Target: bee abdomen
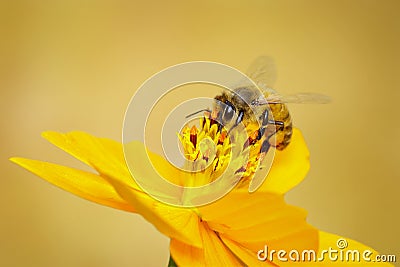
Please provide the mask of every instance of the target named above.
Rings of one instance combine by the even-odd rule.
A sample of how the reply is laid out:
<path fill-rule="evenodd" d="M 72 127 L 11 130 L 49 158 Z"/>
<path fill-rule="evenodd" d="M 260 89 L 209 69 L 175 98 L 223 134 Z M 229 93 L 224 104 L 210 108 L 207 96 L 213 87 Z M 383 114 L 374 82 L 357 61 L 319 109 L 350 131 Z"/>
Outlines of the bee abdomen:
<path fill-rule="evenodd" d="M 292 134 L 292 123 L 291 120 L 287 126 L 285 125 L 283 130 L 280 130 L 284 133 L 283 138 L 283 140 L 279 143 L 276 144 L 276 148 L 279 150 L 282 150 L 288 146 L 291 140 Z"/>
<path fill-rule="evenodd" d="M 274 104 L 270 106 L 272 112 L 273 118 L 276 121 L 280 121 L 284 123 L 283 127 L 276 126 L 276 131 L 274 140 L 275 139 L 271 145 L 276 147 L 276 149 L 281 150 L 285 149 L 290 142 L 291 141 L 292 131 L 292 122 L 291 117 L 286 105 L 282 104 Z"/>

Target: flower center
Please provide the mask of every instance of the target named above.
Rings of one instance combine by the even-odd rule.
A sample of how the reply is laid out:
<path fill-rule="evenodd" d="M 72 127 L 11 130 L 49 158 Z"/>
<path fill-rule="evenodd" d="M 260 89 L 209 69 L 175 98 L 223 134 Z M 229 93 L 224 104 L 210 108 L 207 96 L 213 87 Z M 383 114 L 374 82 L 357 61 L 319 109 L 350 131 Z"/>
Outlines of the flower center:
<path fill-rule="evenodd" d="M 232 164 L 236 174 L 241 174 L 240 183 L 237 185 L 241 187 L 247 185 L 257 169 L 260 161 L 259 147 L 258 143 L 248 145 L 248 136 L 236 137 L 234 143 L 232 143 L 227 131 L 224 127 L 221 128 L 215 120 L 206 117 L 200 118 L 200 126 L 184 127 L 181 133 L 178 135 L 180 140 L 185 157 L 190 162 L 193 173 L 190 179 L 197 179 L 202 181 L 192 182 L 189 183 L 193 185 L 201 185 L 215 181 L 225 171 L 229 164 Z M 234 158 L 238 156 L 232 155 L 232 146 L 240 146 L 240 150 L 244 150 L 247 157 L 240 156 L 239 158 Z"/>

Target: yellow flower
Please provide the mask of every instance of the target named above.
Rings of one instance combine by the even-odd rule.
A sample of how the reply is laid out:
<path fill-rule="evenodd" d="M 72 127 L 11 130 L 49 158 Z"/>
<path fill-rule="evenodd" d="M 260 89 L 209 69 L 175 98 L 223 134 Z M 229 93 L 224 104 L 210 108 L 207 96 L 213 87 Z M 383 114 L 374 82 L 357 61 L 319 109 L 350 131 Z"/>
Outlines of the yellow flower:
<path fill-rule="evenodd" d="M 43 137 L 96 170 L 96 174 L 51 163 L 21 158 L 11 158 L 12 161 L 53 184 L 85 199 L 107 206 L 139 214 L 154 225 L 160 232 L 171 238 L 170 247 L 171 256 L 178 266 L 294 266 L 292 261 L 282 261 L 276 257 L 262 262 L 257 257 L 267 244 L 269 251 L 275 250 L 296 251 L 312 250 L 318 253 L 329 247 L 337 248 L 336 241 L 341 237 L 321 232 L 306 222 L 306 210 L 284 203 L 284 194 L 299 183 L 305 176 L 309 168 L 309 156 L 307 148 L 300 132 L 294 128 L 292 143 L 285 150 L 276 152 L 274 161 L 267 178 L 258 191 L 249 194 L 246 187 L 259 159 L 250 153 L 250 164 L 242 170 L 243 180 L 237 187 L 224 197 L 208 205 L 194 208 L 174 207 L 158 201 L 144 193 L 132 177 L 125 163 L 122 145 L 112 140 L 94 137 L 84 132 L 72 132 L 65 134 L 54 132 L 44 132 Z M 203 130 L 199 132 L 195 129 L 185 129 L 180 137 L 187 157 L 193 159 L 198 158 L 199 166 L 206 161 L 209 151 L 203 151 L 197 146 L 202 139 L 209 138 L 218 144 L 216 151 L 219 161 L 212 163 L 212 171 L 205 170 L 200 174 L 188 174 L 173 167 L 157 154 L 150 153 L 151 162 L 156 163 L 158 172 L 178 184 L 189 184 L 196 185 L 210 182 L 218 171 L 223 170 L 225 165 L 229 160 L 231 147 L 228 141 L 211 127 L 208 120 Z M 322 262 L 301 262 L 302 266 L 352 265 L 352 262 L 333 262 L 326 259 Z M 354 241 L 347 239 L 349 249 L 371 250 L 374 256 L 376 252 Z M 134 141 L 131 148 L 144 149 L 142 144 Z M 391 266 L 386 264 L 374 262 L 369 266 Z M 135 159 L 139 164 L 144 158 L 138 153 Z M 368 265 L 365 261 L 356 266 Z M 196 137 L 189 135 L 196 131 Z"/>

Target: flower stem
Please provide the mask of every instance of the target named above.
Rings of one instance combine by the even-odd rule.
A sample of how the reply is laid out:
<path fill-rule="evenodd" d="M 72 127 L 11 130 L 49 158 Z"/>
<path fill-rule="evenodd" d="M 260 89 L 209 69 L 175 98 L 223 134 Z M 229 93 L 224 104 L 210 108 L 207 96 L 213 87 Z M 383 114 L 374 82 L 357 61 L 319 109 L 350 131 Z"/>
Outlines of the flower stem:
<path fill-rule="evenodd" d="M 168 267 L 177 267 L 177 266 L 172 257 L 170 255 L 169 264 L 168 262 Z"/>

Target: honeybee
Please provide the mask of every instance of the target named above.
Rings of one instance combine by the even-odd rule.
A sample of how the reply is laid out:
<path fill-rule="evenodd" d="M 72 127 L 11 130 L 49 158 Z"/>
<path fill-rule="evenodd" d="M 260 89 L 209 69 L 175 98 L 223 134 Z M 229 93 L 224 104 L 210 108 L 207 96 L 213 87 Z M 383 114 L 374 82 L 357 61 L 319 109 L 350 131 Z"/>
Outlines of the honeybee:
<path fill-rule="evenodd" d="M 242 122 L 247 129 L 251 129 L 250 125 L 258 125 L 256 130 L 250 130 L 248 139 L 243 148 L 260 142 L 260 155 L 265 155 L 271 147 L 281 150 L 285 149 L 290 143 L 292 134 L 292 120 L 286 103 L 327 103 L 331 100 L 327 96 L 314 93 L 305 93 L 283 96 L 275 92 L 272 88 L 276 74 L 274 62 L 270 57 L 263 56 L 256 59 L 250 66 L 246 75 L 252 79 L 260 90 L 253 86 L 238 87 L 232 92 L 224 92 L 215 97 L 215 103 L 213 108 L 209 113 L 209 117 L 213 122 L 219 124 L 219 130 L 225 127 L 232 129 Z"/>

